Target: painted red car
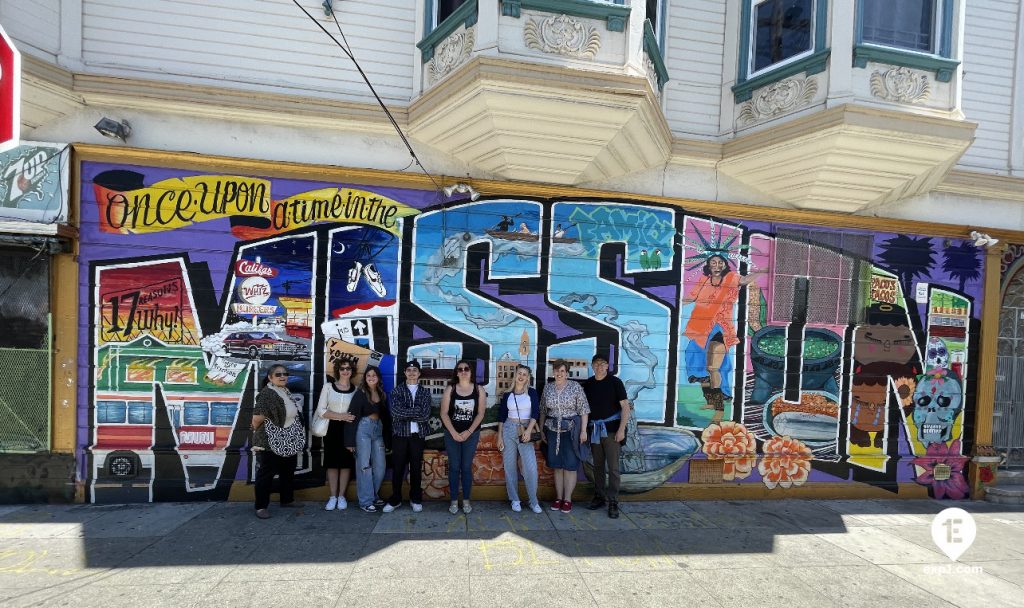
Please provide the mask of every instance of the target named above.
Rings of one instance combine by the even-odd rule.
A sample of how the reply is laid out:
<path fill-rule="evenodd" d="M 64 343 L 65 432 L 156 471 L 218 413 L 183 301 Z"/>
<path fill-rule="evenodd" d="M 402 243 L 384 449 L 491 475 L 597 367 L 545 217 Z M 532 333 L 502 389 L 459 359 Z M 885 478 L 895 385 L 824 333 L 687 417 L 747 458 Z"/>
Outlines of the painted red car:
<path fill-rule="evenodd" d="M 248 357 L 252 359 L 262 358 L 271 359 L 295 359 L 308 357 L 308 346 L 300 342 L 282 339 L 271 332 L 251 331 L 249 332 L 233 332 L 223 340 L 224 349 L 231 355 Z"/>

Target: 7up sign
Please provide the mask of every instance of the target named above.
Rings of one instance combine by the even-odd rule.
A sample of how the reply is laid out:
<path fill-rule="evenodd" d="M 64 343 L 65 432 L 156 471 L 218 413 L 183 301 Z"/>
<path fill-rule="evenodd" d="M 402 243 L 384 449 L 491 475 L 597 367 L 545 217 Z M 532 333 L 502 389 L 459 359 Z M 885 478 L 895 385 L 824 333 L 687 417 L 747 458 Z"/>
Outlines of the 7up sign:
<path fill-rule="evenodd" d="M 7 150 L 18 145 L 20 136 L 20 94 L 21 60 L 20 53 L 0 25 L 0 151 Z"/>

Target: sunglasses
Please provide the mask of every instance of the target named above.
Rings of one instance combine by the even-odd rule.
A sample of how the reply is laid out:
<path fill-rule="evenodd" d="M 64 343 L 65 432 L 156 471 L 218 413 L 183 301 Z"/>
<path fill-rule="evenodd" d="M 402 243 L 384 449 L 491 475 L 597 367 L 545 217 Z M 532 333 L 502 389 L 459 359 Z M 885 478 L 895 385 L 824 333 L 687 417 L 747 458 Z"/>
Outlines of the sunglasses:
<path fill-rule="evenodd" d="M 456 368 L 456 370 L 461 373 L 462 372 L 467 372 L 471 371 L 469 367 L 460 367 Z"/>
<path fill-rule="evenodd" d="M 346 367 L 339 367 L 338 370 L 341 371 L 352 371 L 352 368 L 350 367 L 344 366 Z"/>
<path fill-rule="evenodd" d="M 289 374 L 286 372 L 277 372 L 272 374 L 273 377 L 280 378 L 284 377 L 284 378 L 288 377 Z"/>

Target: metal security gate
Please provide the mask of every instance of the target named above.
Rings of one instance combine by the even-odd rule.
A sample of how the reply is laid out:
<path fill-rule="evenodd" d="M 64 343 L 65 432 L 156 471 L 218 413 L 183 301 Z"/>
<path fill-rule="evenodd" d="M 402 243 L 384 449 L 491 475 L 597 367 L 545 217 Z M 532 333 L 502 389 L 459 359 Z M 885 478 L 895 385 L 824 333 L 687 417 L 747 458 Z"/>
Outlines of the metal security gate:
<path fill-rule="evenodd" d="M 51 328 L 49 308 L 49 252 L 45 250 L 0 248 L 0 453 L 23 453 L 44 452 L 50 449 L 51 425 Z"/>
<path fill-rule="evenodd" d="M 1006 456 L 1005 466 L 1010 467 L 1024 467 L 1024 273 L 1018 272 L 1013 278 L 1005 291 L 1000 313 L 993 427 L 993 446 Z"/>

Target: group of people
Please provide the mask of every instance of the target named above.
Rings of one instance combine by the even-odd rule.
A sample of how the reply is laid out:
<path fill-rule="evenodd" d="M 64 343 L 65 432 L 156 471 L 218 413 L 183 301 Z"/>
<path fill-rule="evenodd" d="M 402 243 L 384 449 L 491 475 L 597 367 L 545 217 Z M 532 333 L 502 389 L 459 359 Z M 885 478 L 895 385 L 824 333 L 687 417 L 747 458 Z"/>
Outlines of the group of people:
<path fill-rule="evenodd" d="M 524 508 L 518 492 L 520 473 L 526 488 L 529 508 L 536 513 L 543 512 L 538 497 L 538 467 L 535 450 L 536 441 L 543 442 L 547 464 L 554 472 L 555 498 L 549 508 L 569 514 L 579 466 L 587 447 L 593 455 L 595 493 L 588 507 L 594 511 L 607 506 L 608 516 L 617 519 L 620 480 L 619 461 L 631 407 L 622 381 L 610 373 L 608 358 L 599 354 L 592 358 L 593 375 L 581 384 L 569 379 L 569 364 L 562 360 L 553 362 L 554 382 L 547 383 L 540 394 L 532 385 L 532 371 L 526 364 L 517 366 L 512 387 L 498 401 L 497 445 L 503 456 L 507 492 L 512 511 L 519 512 Z M 325 510 L 347 509 L 345 492 L 354 468 L 359 508 L 365 511 L 390 513 L 401 506 L 407 467 L 410 485 L 409 498 L 413 512 L 422 512 L 422 461 L 432 402 L 429 391 L 419 385 L 422 365 L 414 358 L 403 365 L 404 382 L 397 383 L 389 395 L 384 394 L 380 369 L 368 366 L 358 387 L 352 383 L 353 365 L 344 359 L 334 362 L 332 381 L 324 385 L 315 415 L 330 421 L 324 441 L 324 463 L 330 492 Z M 440 413 L 447 455 L 451 514 L 472 513 L 472 467 L 486 408 L 486 391 L 477 382 L 473 363 L 460 359 L 442 395 Z M 255 504 L 257 517 L 268 518 L 272 479 L 277 474 L 282 507 L 295 506 L 292 480 L 297 456 L 281 456 L 273 450 L 266 431 L 267 421 L 274 427 L 289 427 L 298 411 L 287 390 L 288 372 L 282 364 L 269 369 L 264 388 L 258 393 L 253 418 L 253 449 L 256 459 Z M 387 501 L 378 495 L 385 473 L 385 439 L 389 440 L 392 453 L 392 489 Z M 390 432 L 386 434 L 384 420 L 390 419 Z"/>

